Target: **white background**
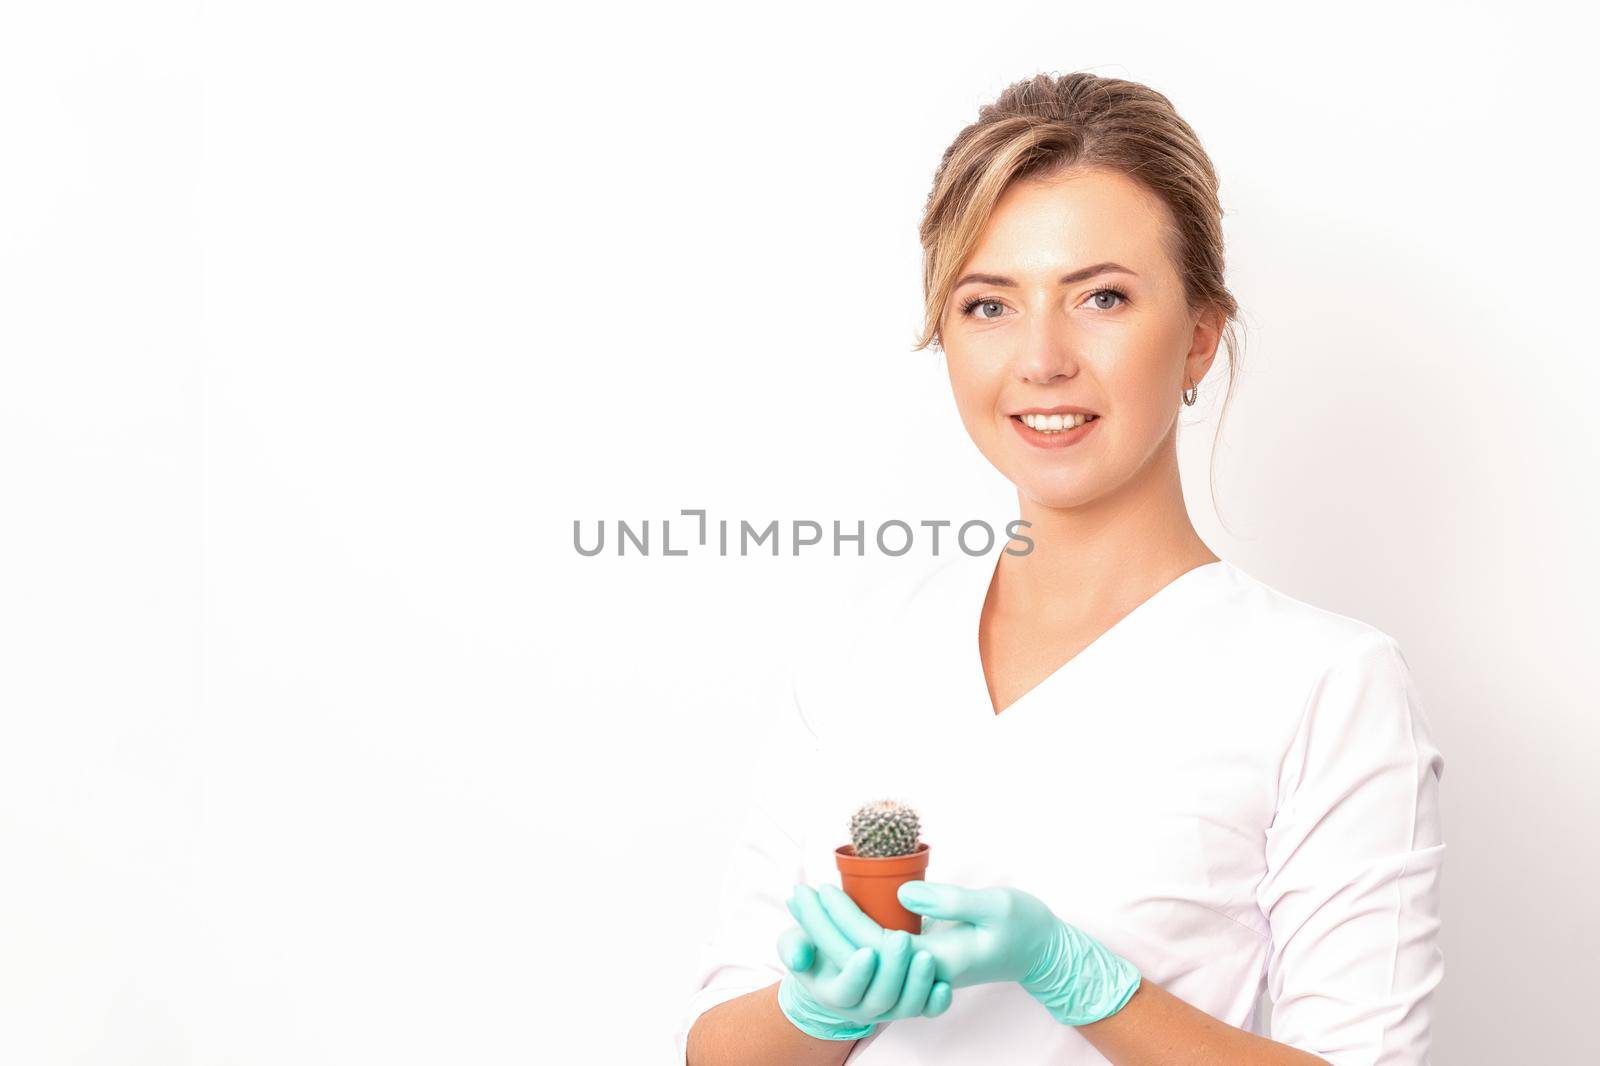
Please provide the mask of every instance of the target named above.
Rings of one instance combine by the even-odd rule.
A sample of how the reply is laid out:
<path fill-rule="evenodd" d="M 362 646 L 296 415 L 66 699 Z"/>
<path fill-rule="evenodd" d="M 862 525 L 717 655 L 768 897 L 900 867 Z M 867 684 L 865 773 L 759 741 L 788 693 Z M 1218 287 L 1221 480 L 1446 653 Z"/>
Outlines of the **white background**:
<path fill-rule="evenodd" d="M 928 558 L 577 556 L 572 521 L 661 520 L 693 507 L 736 522 L 1012 517 L 1015 497 L 963 435 L 937 353 L 909 351 L 920 310 L 918 218 L 940 151 L 1009 81 L 1087 68 L 1161 89 L 1200 133 L 1221 174 L 1231 283 L 1246 312 L 1246 361 L 1216 459 L 1218 516 L 1207 481 L 1223 383 L 1221 364 L 1183 420 L 1182 463 L 1195 524 L 1216 552 L 1290 595 L 1373 623 L 1397 638 L 1419 680 L 1446 763 L 1445 976 L 1435 1043 L 1438 1063 L 1577 1062 L 1593 1056 L 1597 562 L 1592 59 L 1555 4 L 959 5 L 571 5 L 317 2 L 7 5 L 0 41 L 0 1061 L 42 1065 L 663 1062 L 739 808 L 727 798 L 767 710 L 760 695 L 799 638 L 863 582 Z"/>

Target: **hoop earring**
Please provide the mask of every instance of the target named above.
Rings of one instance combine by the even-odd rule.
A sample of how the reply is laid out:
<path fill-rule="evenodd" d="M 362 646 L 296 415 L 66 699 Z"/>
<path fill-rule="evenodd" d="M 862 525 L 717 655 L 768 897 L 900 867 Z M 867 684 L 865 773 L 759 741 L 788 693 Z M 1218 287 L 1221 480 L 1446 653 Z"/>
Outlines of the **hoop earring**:
<path fill-rule="evenodd" d="M 1198 385 L 1193 385 L 1191 395 L 1191 389 L 1187 387 L 1181 395 L 1182 400 L 1185 405 L 1193 405 L 1197 402 L 1198 394 Z"/>

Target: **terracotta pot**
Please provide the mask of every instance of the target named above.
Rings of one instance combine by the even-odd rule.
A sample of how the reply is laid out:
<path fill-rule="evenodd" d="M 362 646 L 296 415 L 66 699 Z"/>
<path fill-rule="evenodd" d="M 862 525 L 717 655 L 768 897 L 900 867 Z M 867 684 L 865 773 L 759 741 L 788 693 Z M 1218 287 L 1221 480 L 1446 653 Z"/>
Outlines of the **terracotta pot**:
<path fill-rule="evenodd" d="M 920 842 L 916 851 L 905 855 L 886 857 L 862 857 L 856 855 L 852 844 L 836 847 L 835 854 L 844 892 L 871 918 L 886 930 L 899 929 L 916 935 L 922 932 L 922 916 L 903 907 L 897 897 L 898 886 L 908 881 L 923 880 L 929 863 L 929 844 Z"/>

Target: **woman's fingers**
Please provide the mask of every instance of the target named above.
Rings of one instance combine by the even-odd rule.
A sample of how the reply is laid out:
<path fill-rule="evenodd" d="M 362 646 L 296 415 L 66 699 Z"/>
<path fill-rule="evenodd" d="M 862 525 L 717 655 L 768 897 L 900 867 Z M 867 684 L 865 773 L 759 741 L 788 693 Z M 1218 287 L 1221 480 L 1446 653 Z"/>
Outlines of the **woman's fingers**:
<path fill-rule="evenodd" d="M 989 938 L 982 928 L 966 923 L 942 921 L 927 923 L 924 933 L 912 936 L 913 951 L 927 951 L 935 959 L 938 980 L 949 983 L 953 989 L 975 982 L 968 980 L 972 968 L 986 950 L 985 945 Z"/>
<path fill-rule="evenodd" d="M 915 1017 L 924 1014 L 935 979 L 935 969 L 932 957 L 925 952 L 917 952 L 911 957 L 898 1001 L 892 1009 L 891 1017 L 896 1019 Z"/>
<path fill-rule="evenodd" d="M 820 891 L 803 884 L 796 885 L 787 907 L 800 925 L 785 931 L 779 942 L 780 958 L 800 977 L 819 1003 L 864 1019 L 889 1020 L 915 1016 L 935 1017 L 949 1010 L 953 1000 L 952 986 L 942 972 L 953 959 L 941 959 L 942 954 L 959 958 L 963 952 L 950 950 L 976 931 L 967 922 L 928 920 L 924 926 L 932 934 L 914 935 L 898 930 L 885 930 L 865 914 L 837 887 L 825 882 Z"/>
<path fill-rule="evenodd" d="M 852 941 L 841 932 L 822 905 L 815 890 L 805 884 L 796 884 L 787 905 L 791 913 L 809 935 L 818 950 L 837 966 L 842 969 L 858 947 L 865 946 Z"/>
<path fill-rule="evenodd" d="M 874 1016 L 884 1014 L 894 1009 L 902 994 L 911 957 L 909 934 L 896 930 L 885 934 L 878 950 L 879 957 L 876 972 L 859 1005 L 861 1011 Z"/>
<path fill-rule="evenodd" d="M 878 959 L 874 948 L 862 947 L 851 955 L 836 977 L 818 984 L 817 996 L 824 1005 L 840 1009 L 851 1009 L 859 1005 L 876 970 Z"/>
<path fill-rule="evenodd" d="M 982 924 L 1002 919 L 1009 911 L 1010 901 L 1006 893 L 992 888 L 971 889 L 958 885 L 911 880 L 898 887 L 897 896 L 902 906 L 926 917 Z"/>
<path fill-rule="evenodd" d="M 798 973 L 808 972 L 815 961 L 815 945 L 806 932 L 800 926 L 791 926 L 780 936 L 778 947 L 780 959 L 789 970 Z"/>
<path fill-rule="evenodd" d="M 818 896 L 821 904 L 837 929 L 855 945 L 878 945 L 884 936 L 885 929 L 864 913 L 852 898 L 838 886 L 826 882 L 818 889 Z"/>

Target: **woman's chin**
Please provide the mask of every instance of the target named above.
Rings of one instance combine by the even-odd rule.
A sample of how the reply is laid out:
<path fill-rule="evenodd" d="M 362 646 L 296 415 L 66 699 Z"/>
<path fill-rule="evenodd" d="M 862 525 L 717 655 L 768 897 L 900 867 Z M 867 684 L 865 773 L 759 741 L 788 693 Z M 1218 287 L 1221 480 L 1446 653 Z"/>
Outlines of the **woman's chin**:
<path fill-rule="evenodd" d="M 1092 501 L 1098 494 L 1094 487 L 1085 483 L 1081 477 L 1043 478 L 1036 476 L 1023 476 L 1012 480 L 1022 495 L 1038 507 L 1054 510 L 1068 510 L 1080 507 Z"/>

